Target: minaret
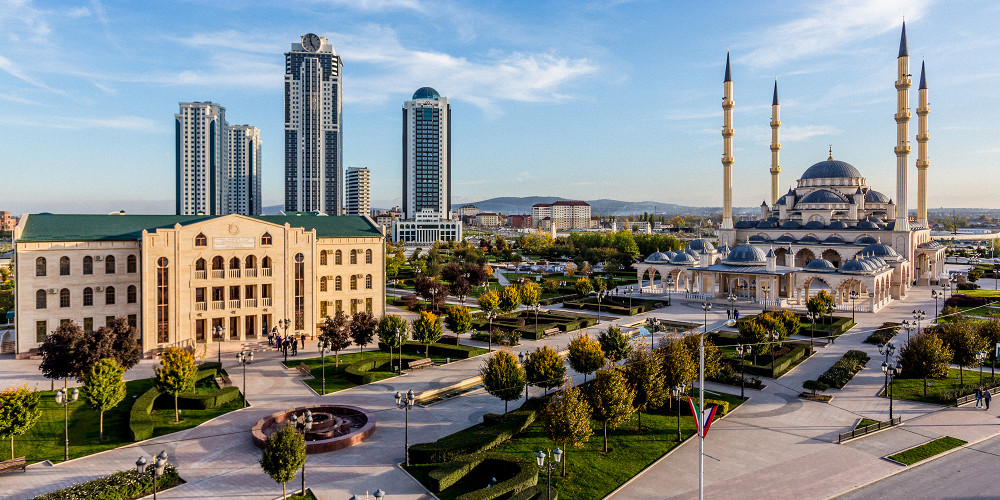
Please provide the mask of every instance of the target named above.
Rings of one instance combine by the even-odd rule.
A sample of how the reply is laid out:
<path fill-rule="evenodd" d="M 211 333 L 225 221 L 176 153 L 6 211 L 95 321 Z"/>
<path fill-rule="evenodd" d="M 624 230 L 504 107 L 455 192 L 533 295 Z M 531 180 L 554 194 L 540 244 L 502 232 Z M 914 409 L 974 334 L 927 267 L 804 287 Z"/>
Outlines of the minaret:
<path fill-rule="evenodd" d="M 724 110 L 724 125 L 722 131 L 722 135 L 724 139 L 724 150 L 722 159 L 723 169 L 723 211 L 721 229 L 733 229 L 732 210 L 732 166 L 734 162 L 732 140 L 734 134 L 733 123 L 733 110 L 734 106 L 733 95 L 733 84 L 731 76 L 729 52 L 727 58 L 724 83 L 724 94 L 722 106 Z"/>
<path fill-rule="evenodd" d="M 927 118 L 929 113 L 928 92 L 926 83 L 924 63 L 922 61 L 920 80 L 918 91 L 919 100 L 916 112 L 918 116 L 918 133 L 916 137 L 918 144 L 918 155 L 916 164 L 918 176 L 918 197 L 917 222 L 923 227 L 928 228 L 927 201 L 927 171 L 929 164 L 927 153 L 927 143 L 929 139 L 928 124 Z"/>
<path fill-rule="evenodd" d="M 908 72 L 909 62 L 904 21 L 903 25 L 898 56 L 898 78 L 894 85 L 897 90 L 897 112 L 894 117 L 897 124 L 897 142 L 894 151 L 897 157 L 897 187 L 895 217 L 895 231 L 905 231 L 909 230 L 907 201 L 908 181 L 907 165 L 910 148 L 908 141 L 908 126 L 911 116 L 908 106 L 908 91 L 911 86 L 911 80 Z"/>
<path fill-rule="evenodd" d="M 771 150 L 771 166 L 770 170 L 771 176 L 771 190 L 772 206 L 777 203 L 779 196 L 779 175 L 780 171 L 779 158 L 780 144 L 779 140 L 780 118 L 780 107 L 778 99 L 778 94 L 777 83 L 775 79 L 774 91 L 772 102 L 772 116 L 770 124 L 772 130 L 770 150 Z"/>

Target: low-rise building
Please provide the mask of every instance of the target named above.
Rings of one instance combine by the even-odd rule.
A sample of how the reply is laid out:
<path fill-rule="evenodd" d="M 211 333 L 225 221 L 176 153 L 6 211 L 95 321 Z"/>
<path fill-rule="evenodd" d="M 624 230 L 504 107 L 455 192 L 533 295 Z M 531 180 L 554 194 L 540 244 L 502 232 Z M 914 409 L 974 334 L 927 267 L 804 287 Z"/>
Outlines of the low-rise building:
<path fill-rule="evenodd" d="M 587 202 L 563 200 L 550 203 L 541 203 L 533 205 L 531 217 L 533 228 L 548 228 L 550 223 L 557 229 L 589 229 L 591 225 L 591 207 Z"/>
<path fill-rule="evenodd" d="M 481 212 L 475 215 L 475 225 L 483 227 L 497 227 L 501 226 L 502 216 L 496 213 L 488 212 Z"/>
<path fill-rule="evenodd" d="M 0 231 L 5 232 L 12 231 L 17 224 L 18 218 L 12 216 L 10 211 L 0 211 Z"/>

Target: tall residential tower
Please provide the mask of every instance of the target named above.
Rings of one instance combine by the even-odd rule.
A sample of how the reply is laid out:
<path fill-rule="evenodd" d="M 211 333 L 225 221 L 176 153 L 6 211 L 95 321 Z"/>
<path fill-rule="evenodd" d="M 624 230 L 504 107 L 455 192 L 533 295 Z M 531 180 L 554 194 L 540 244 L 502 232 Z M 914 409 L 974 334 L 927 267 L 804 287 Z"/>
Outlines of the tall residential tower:
<path fill-rule="evenodd" d="M 220 215 L 226 213 L 228 206 L 228 152 L 227 148 L 228 134 L 224 106 L 210 102 L 179 103 L 180 111 L 175 116 L 176 194 L 176 215 L 195 215 L 201 213 L 208 215 Z"/>
<path fill-rule="evenodd" d="M 227 212 L 245 215 L 260 215 L 262 211 L 261 200 L 261 161 L 260 157 L 261 147 L 260 132 L 258 128 L 250 125 L 235 125 L 228 127 L 228 172 L 229 176 L 228 189 L 228 200 L 229 204 Z"/>
<path fill-rule="evenodd" d="M 345 177 L 345 186 L 346 190 L 345 203 L 345 209 L 346 215 L 366 216 L 370 216 L 370 173 L 369 169 L 362 167 L 353 167 L 347 169 Z"/>
<path fill-rule="evenodd" d="M 290 52 L 286 53 L 285 98 L 285 211 L 315 211 L 333 215 L 341 215 L 342 197 L 341 167 L 342 163 L 342 92 L 341 83 L 342 61 L 326 38 L 310 33 L 302 36 L 301 43 L 292 43 Z"/>
<path fill-rule="evenodd" d="M 413 99 L 404 103 L 403 110 L 402 157 L 403 175 L 403 210 L 405 219 L 415 219 L 419 213 L 427 214 L 432 211 L 440 219 L 451 219 L 451 111 L 448 99 L 429 87 L 422 87 L 413 94 Z"/>

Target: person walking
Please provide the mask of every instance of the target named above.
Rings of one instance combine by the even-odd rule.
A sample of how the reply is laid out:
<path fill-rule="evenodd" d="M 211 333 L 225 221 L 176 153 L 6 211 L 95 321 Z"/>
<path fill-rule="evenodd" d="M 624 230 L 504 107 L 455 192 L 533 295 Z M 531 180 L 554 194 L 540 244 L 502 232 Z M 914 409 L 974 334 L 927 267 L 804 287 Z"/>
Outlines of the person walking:
<path fill-rule="evenodd" d="M 739 318 L 739 313 L 737 309 L 734 309 L 733 312 L 733 317 L 730 319 L 738 320 Z"/>
<path fill-rule="evenodd" d="M 976 387 L 975 393 L 976 403 L 975 407 L 980 408 L 982 404 L 983 400 L 983 390 L 981 385 Z"/>
<path fill-rule="evenodd" d="M 991 392 L 987 389 L 984 393 L 985 409 L 988 411 L 990 407 L 991 397 Z"/>
<path fill-rule="evenodd" d="M 732 310 L 727 308 L 727 319 L 732 319 Z"/>
<path fill-rule="evenodd" d="M 305 346 L 306 340 L 306 335 L 303 331 L 303 333 L 301 333 L 300 341 L 300 345 L 304 350 Z"/>
<path fill-rule="evenodd" d="M 292 347 L 292 354 L 293 356 L 297 355 L 298 344 L 298 340 L 297 338 L 293 338 L 291 343 Z"/>

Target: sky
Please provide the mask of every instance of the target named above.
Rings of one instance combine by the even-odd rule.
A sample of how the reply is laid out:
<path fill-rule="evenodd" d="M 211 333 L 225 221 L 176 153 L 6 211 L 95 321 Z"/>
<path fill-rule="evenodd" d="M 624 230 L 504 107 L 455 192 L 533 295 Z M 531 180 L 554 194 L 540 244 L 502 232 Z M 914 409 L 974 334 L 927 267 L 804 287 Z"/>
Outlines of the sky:
<path fill-rule="evenodd" d="M 683 1 L 550 1 L 301 0 L 290 2 L 0 0 L 0 210 L 99 213 L 122 209 L 132 213 L 172 213 L 174 205 L 174 118 L 179 102 L 210 101 L 223 104 L 230 124 L 253 124 L 262 130 L 263 205 L 283 204 L 283 54 L 307 32 L 326 37 L 343 60 L 344 166 L 371 169 L 373 207 L 391 207 L 401 200 L 401 107 L 417 88 L 429 85 L 451 100 L 454 204 L 501 196 L 557 196 L 573 199 L 606 198 L 703 206 L 721 206 L 722 98 L 726 52 L 731 50 L 735 100 L 734 204 L 753 207 L 769 196 L 770 101 L 776 78 L 781 102 L 781 187 L 785 192 L 807 167 L 832 155 L 857 167 L 874 189 L 895 196 L 895 79 L 900 27 L 905 16 L 912 78 L 911 105 L 910 209 L 916 209 L 916 95 L 921 60 L 926 60 L 930 102 L 929 207 L 1000 207 L 1000 136 L 996 116 L 1000 94 L 1000 38 L 996 34 L 1000 3 L 984 0 L 869 0 L 717 2 Z"/>

